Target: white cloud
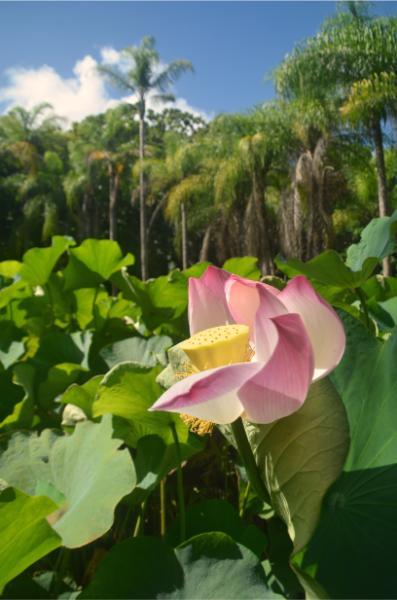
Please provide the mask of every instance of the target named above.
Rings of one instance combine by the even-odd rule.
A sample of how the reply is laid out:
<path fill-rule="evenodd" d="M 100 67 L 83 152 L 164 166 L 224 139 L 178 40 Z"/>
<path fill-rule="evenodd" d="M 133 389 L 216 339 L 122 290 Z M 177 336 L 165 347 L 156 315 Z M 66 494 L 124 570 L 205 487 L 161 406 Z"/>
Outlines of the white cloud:
<path fill-rule="evenodd" d="M 118 99 L 110 95 L 110 88 L 106 87 L 104 79 L 97 71 L 98 63 L 90 54 L 75 63 L 72 78 L 63 78 L 52 66 L 44 65 L 36 69 L 16 68 L 11 68 L 6 71 L 7 84 L 0 88 L 0 102 L 4 107 L 3 113 L 17 105 L 29 109 L 41 102 L 49 102 L 54 108 L 56 114 L 65 118 L 67 123 L 80 120 L 91 114 L 98 114 L 122 102 L 135 101 L 134 96 L 128 96 Z M 187 100 L 183 98 L 177 98 L 176 103 L 157 104 L 152 96 L 148 97 L 148 107 L 157 112 L 167 107 L 173 106 L 200 116 L 207 120 L 211 117 L 200 109 L 190 106 Z M 117 64 L 123 69 L 123 60 L 120 52 L 109 46 L 100 49 L 101 63 Z"/>
<path fill-rule="evenodd" d="M 73 70 L 74 76 L 70 78 L 63 78 L 50 66 L 44 65 L 36 69 L 12 68 L 7 71 L 8 85 L 0 89 L 0 101 L 6 104 L 5 112 L 16 105 L 29 109 L 40 102 L 48 102 L 53 105 L 55 113 L 71 121 L 80 120 L 90 114 L 95 114 L 106 110 L 109 100 L 103 79 L 97 71 L 97 63 L 91 56 L 87 55 L 83 59 L 76 62 Z"/>
<path fill-rule="evenodd" d="M 108 47 L 108 46 L 100 49 L 100 53 L 103 64 L 104 63 L 111 65 L 119 63 L 121 59 L 121 53 L 114 48 L 112 47 Z"/>

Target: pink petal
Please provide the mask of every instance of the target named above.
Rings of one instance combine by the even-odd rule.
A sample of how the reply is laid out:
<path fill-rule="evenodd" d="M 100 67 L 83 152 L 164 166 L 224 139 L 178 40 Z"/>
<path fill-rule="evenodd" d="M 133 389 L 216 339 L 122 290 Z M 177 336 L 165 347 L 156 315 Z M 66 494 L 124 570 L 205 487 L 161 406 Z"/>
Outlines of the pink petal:
<path fill-rule="evenodd" d="M 201 278 L 189 278 L 189 318 L 190 334 L 193 335 L 198 332 L 213 327 L 223 325 L 234 322 L 227 305 L 225 293 L 225 284 L 231 275 L 223 270 L 213 266 L 209 266 Z"/>
<path fill-rule="evenodd" d="M 337 366 L 343 355 L 345 347 L 345 335 L 342 323 L 335 311 L 325 300 L 318 295 L 309 282 L 304 276 L 297 276 L 291 280 L 280 294 L 280 298 L 290 312 L 298 313 L 301 317 L 308 333 L 314 352 L 315 367 L 314 380 L 324 377 Z"/>
<path fill-rule="evenodd" d="M 264 367 L 240 388 L 238 395 L 244 407 L 247 420 L 258 423 L 269 423 L 286 416 L 298 410 L 305 400 L 312 380 L 314 363 L 312 347 L 301 318 L 295 314 L 288 314 L 272 318 L 278 334 L 278 342 L 273 353 Z M 258 315 L 257 320 L 265 320 L 262 324 L 256 323 L 257 330 L 265 329 L 267 325 L 267 319 Z"/>
<path fill-rule="evenodd" d="M 257 313 L 254 324 L 253 333 L 254 352 L 255 350 L 254 360 L 264 363 L 268 362 L 279 342 L 279 332 L 274 319 L 268 318 L 259 310 Z"/>
<path fill-rule="evenodd" d="M 258 363 L 238 363 L 205 371 L 189 376 L 176 383 L 163 394 L 150 409 L 184 413 L 205 420 L 220 424 L 230 423 L 237 419 L 243 412 L 243 407 L 237 395 L 238 389 L 251 377 L 261 369 L 262 365 Z"/>
<path fill-rule="evenodd" d="M 274 292 L 269 290 L 269 286 L 260 282 L 256 282 L 233 275 L 227 281 L 225 287 L 228 306 L 231 313 L 236 323 L 244 324 L 252 328 L 255 318 L 258 308 L 268 317 L 276 316 L 287 312 L 282 303 Z"/>

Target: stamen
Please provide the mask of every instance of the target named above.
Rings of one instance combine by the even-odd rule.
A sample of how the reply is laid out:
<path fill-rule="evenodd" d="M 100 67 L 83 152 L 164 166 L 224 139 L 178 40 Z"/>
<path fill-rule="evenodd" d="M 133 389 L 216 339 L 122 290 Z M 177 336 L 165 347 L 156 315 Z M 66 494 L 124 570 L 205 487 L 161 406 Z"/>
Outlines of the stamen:
<path fill-rule="evenodd" d="M 180 370 L 176 371 L 175 374 L 177 381 L 179 381 L 189 376 L 199 372 L 194 366 L 191 362 L 186 361 L 180 364 Z"/>
<path fill-rule="evenodd" d="M 180 414 L 180 417 L 184 423 L 188 426 L 189 430 L 201 436 L 208 435 L 206 434 L 211 434 L 214 427 L 214 423 L 191 416 L 187 414 Z"/>

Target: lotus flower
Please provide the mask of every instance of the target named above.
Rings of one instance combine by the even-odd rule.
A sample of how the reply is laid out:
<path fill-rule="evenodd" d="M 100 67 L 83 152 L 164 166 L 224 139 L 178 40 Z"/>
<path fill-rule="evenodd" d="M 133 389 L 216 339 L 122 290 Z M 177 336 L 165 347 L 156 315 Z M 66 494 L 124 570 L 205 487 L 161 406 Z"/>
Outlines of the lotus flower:
<path fill-rule="evenodd" d="M 201 278 L 189 278 L 189 321 L 191 337 L 177 346 L 189 357 L 190 369 L 156 401 L 151 409 L 183 413 L 195 418 L 219 424 L 231 423 L 241 416 L 254 423 L 270 423 L 297 411 L 305 401 L 311 382 L 325 376 L 337 366 L 344 352 L 345 336 L 341 321 L 329 304 L 319 296 L 304 276 L 294 277 L 281 292 L 265 283 L 250 281 L 210 265 Z"/>

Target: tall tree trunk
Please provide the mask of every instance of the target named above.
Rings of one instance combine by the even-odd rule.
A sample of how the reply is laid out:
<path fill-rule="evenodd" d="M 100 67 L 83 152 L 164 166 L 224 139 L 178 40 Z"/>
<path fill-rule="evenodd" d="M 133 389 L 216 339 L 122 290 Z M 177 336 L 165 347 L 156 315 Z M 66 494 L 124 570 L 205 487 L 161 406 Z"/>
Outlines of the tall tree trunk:
<path fill-rule="evenodd" d="M 270 238 L 270 231 L 265 202 L 265 188 L 264 184 L 263 173 L 257 173 L 254 168 L 253 175 L 253 188 L 254 212 L 254 218 L 256 223 L 258 240 L 258 250 L 257 248 L 258 258 L 263 262 L 263 269 L 267 275 L 274 274 L 274 270 Z"/>
<path fill-rule="evenodd" d="M 85 189 L 83 196 L 83 200 L 81 206 L 79 206 L 77 217 L 77 229 L 78 241 L 82 241 L 87 237 L 88 219 L 88 193 Z"/>
<path fill-rule="evenodd" d="M 209 251 L 211 236 L 212 225 L 209 225 L 206 230 L 203 239 L 199 257 L 199 262 L 201 262 L 208 261 Z"/>
<path fill-rule="evenodd" d="M 182 266 L 183 270 L 187 269 L 188 265 L 187 246 L 187 222 L 186 207 L 184 201 L 181 204 L 181 222 L 182 244 Z"/>
<path fill-rule="evenodd" d="M 83 219 L 81 225 L 82 238 L 88 238 L 92 236 L 93 230 L 94 219 L 95 215 L 94 214 L 92 198 L 92 194 L 90 189 L 86 189 L 83 196 L 82 215 Z"/>
<path fill-rule="evenodd" d="M 109 240 L 117 240 L 117 220 L 116 209 L 118 192 L 120 175 L 117 171 L 117 166 L 115 170 L 112 165 L 109 169 Z"/>
<path fill-rule="evenodd" d="M 101 224 L 101 216 L 99 203 L 96 201 L 94 197 L 92 199 L 92 212 L 93 216 L 92 221 L 92 236 L 95 238 L 99 238 L 101 234 L 102 229 Z"/>
<path fill-rule="evenodd" d="M 145 103 L 144 98 L 141 97 L 139 107 L 139 147 L 140 169 L 139 181 L 140 193 L 140 251 L 141 273 L 141 277 L 144 282 L 148 276 L 148 266 L 147 243 L 146 236 L 147 238 L 146 223 L 146 206 L 144 194 L 144 177 L 145 137 Z"/>
<path fill-rule="evenodd" d="M 382 217 L 388 216 L 389 213 L 387 183 L 384 155 L 383 138 L 380 120 L 375 118 L 373 119 L 372 126 L 372 133 L 375 150 L 376 167 L 378 191 L 378 198 L 379 216 Z M 383 259 L 383 276 L 390 276 L 390 261 L 388 257 Z"/>

